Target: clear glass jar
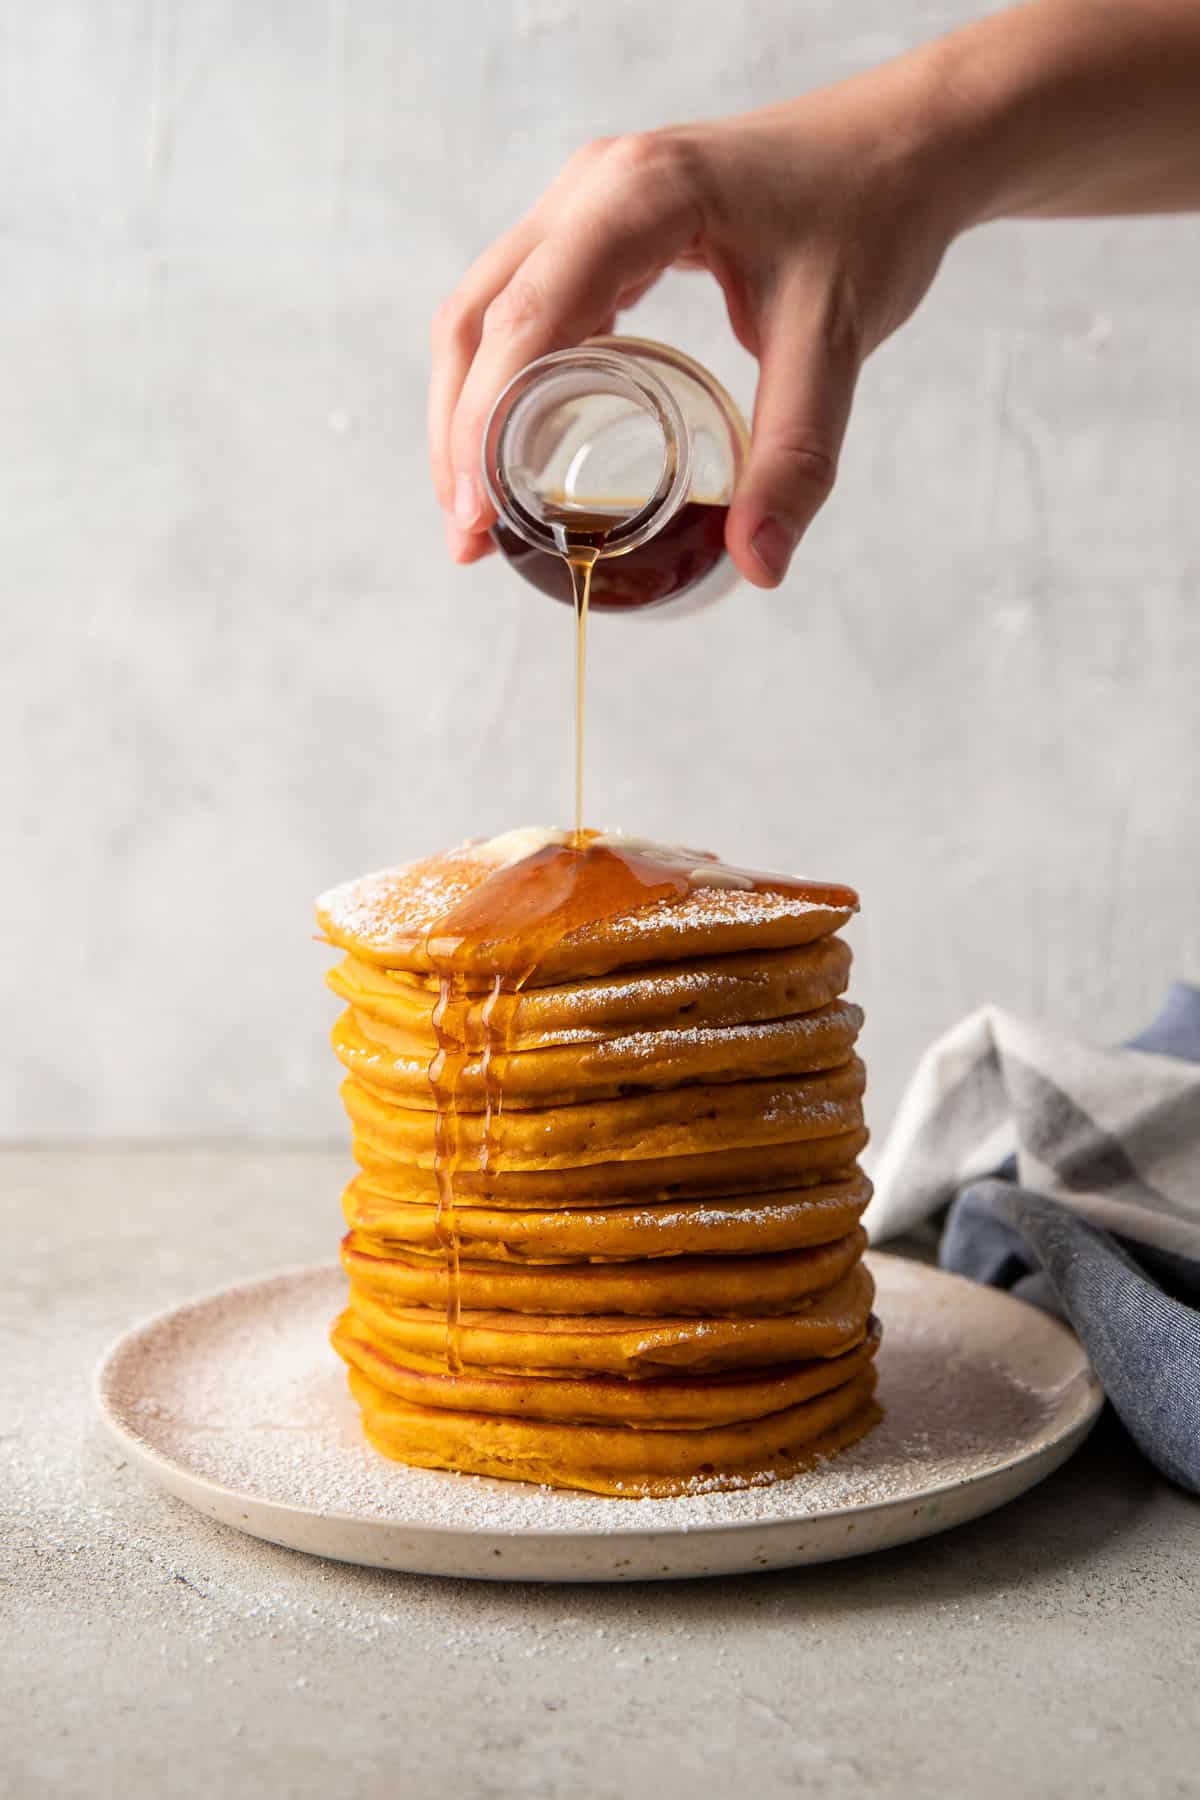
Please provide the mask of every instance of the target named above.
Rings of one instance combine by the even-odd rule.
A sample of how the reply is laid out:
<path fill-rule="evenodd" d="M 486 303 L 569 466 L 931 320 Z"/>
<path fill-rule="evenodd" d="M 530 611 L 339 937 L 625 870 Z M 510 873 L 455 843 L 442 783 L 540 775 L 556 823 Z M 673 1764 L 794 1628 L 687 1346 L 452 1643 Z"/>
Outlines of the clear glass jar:
<path fill-rule="evenodd" d="M 540 359 L 519 372 L 495 402 L 484 436 L 482 474 L 499 519 L 492 535 L 513 568 L 539 589 L 570 604 L 573 589 L 563 554 L 564 532 L 592 532 L 600 548 L 592 575 L 590 606 L 596 610 L 641 610 L 672 601 L 672 612 L 695 609 L 729 590 L 738 577 L 724 550 L 724 521 L 748 449 L 748 428 L 735 402 L 707 370 L 676 349 L 648 340 L 608 336 Z"/>

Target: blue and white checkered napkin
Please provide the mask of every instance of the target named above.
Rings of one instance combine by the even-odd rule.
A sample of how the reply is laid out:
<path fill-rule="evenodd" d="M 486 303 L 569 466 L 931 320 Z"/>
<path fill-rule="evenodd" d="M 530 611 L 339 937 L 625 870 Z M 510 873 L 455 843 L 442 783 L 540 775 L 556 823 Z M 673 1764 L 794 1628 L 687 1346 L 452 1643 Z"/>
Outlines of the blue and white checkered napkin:
<path fill-rule="evenodd" d="M 941 1246 L 942 1265 L 1065 1315 L 1080 1336 L 1111 1402 L 1138 1445 L 1165 1475 L 1200 1493 L 1200 988 L 1176 983 L 1155 1023 L 1126 1049 L 1100 1049 L 986 1006 L 933 1043 L 919 1064 L 875 1169 L 876 1193 L 864 1220 L 875 1243 L 904 1231 L 949 1205 Z"/>

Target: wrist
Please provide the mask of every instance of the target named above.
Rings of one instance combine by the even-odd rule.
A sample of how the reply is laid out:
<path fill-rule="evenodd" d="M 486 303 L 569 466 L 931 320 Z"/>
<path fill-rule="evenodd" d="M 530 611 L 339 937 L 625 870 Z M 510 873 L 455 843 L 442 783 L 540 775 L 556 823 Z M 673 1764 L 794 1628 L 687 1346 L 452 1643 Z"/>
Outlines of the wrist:
<path fill-rule="evenodd" d="M 1194 207 L 1200 190 L 1200 157 L 1196 150 L 1196 96 L 1200 73 L 1200 11 L 1193 0 L 1033 0 L 968 26 L 915 54 L 927 58 L 924 80 L 931 97 L 931 123 L 962 227 L 1002 217 L 1047 217 Z"/>
<path fill-rule="evenodd" d="M 1005 144 L 1006 115 L 1013 102 L 1005 90 L 1010 78 L 993 46 L 977 42 L 978 28 L 973 26 L 918 48 L 908 56 L 921 126 L 914 157 L 920 180 L 943 218 L 947 245 L 965 231 L 1008 212 L 1014 204 L 1014 172 Z"/>
<path fill-rule="evenodd" d="M 939 257 L 959 235 L 992 215 L 996 199 L 996 158 L 992 143 L 993 124 L 970 47 L 961 40 L 971 35 L 969 30 L 927 43 L 853 82 L 860 111 L 872 119 L 875 154 L 874 180 L 908 222 L 908 229 L 928 238 Z"/>

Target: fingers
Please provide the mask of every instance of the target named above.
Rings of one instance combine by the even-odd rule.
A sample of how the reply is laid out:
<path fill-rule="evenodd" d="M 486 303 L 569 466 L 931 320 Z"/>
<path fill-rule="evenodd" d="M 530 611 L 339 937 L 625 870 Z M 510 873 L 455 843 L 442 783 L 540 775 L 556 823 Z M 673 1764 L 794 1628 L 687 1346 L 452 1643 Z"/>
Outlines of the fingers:
<path fill-rule="evenodd" d="M 453 527 L 454 480 L 449 451 L 451 421 L 466 374 L 477 348 L 484 312 L 491 298 L 507 284 L 536 241 L 539 227 L 533 216 L 511 230 L 476 261 L 452 296 L 437 309 L 432 326 L 432 358 L 427 411 L 429 456 L 437 499 L 447 517 L 447 539 L 451 554 L 460 560 L 475 560 L 471 547 Z"/>
<path fill-rule="evenodd" d="M 479 474 L 482 436 L 491 407 L 505 384 L 528 363 L 553 350 L 577 344 L 609 324 L 629 293 L 643 291 L 698 233 L 699 210 L 689 179 L 687 160 L 670 141 L 657 135 L 616 141 L 581 179 L 568 206 L 563 207 L 485 310 L 477 348 L 461 388 L 450 429 L 449 449 L 456 526 L 469 535 L 487 530 L 494 517 Z"/>
<path fill-rule="evenodd" d="M 461 561 L 472 562 L 492 548 L 488 537 L 459 531 L 454 524 L 454 474 L 450 457 L 450 428 L 464 380 L 476 352 L 487 306 L 506 286 L 586 173 L 601 157 L 609 145 L 606 139 L 583 146 L 567 163 L 530 214 L 479 257 L 447 300 L 436 310 L 432 324 L 432 360 L 428 402 L 428 443 L 435 490 L 446 517 L 446 535 L 451 554 Z"/>
<path fill-rule="evenodd" d="M 446 543 L 452 560 L 461 565 L 468 565 L 485 557 L 495 550 L 496 546 L 488 533 L 464 533 L 457 526 L 451 513 L 445 513 L 444 520 Z"/>
<path fill-rule="evenodd" d="M 742 574 L 757 587 L 775 587 L 782 580 L 797 544 L 832 489 L 861 360 L 860 337 L 847 307 L 808 271 L 774 294 L 760 323 L 760 375 L 751 448 L 727 521 L 726 546 Z"/>

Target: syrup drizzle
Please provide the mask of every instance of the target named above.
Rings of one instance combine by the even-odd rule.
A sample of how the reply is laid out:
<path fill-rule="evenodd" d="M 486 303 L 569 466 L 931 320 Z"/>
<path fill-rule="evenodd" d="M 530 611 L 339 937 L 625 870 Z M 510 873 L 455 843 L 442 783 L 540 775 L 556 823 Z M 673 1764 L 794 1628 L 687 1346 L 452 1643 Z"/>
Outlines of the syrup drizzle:
<path fill-rule="evenodd" d="M 571 558 L 570 565 L 575 603 L 576 630 L 575 707 L 575 760 L 574 764 L 575 838 L 581 840 L 583 832 L 584 753 L 587 627 L 591 580 L 595 557 L 584 563 Z"/>
<path fill-rule="evenodd" d="M 436 1233 L 445 1254 L 447 1271 L 446 1360 L 449 1373 L 461 1373 L 461 1266 L 454 1177 L 460 1165 L 459 1078 L 470 1054 L 469 1011 L 485 993 L 480 1012 L 485 1102 L 478 1167 L 485 1174 L 495 1167 L 495 1128 L 503 1113 L 503 1079 L 516 1008 L 500 1005 L 501 997 L 518 995 L 536 973 L 548 950 L 567 936 L 662 900 L 684 897 L 711 880 L 696 853 L 602 839 L 600 833 L 577 829 L 568 842 L 549 844 L 489 875 L 429 929 L 424 948 L 438 980 L 438 997 L 432 1016 L 437 1050 L 428 1070 L 435 1103 Z M 846 888 L 721 867 L 723 877 L 745 891 L 780 893 L 834 908 L 854 907 L 856 897 Z"/>
<path fill-rule="evenodd" d="M 590 596 L 595 567 L 603 552 L 606 539 L 620 515 L 592 514 L 568 510 L 550 521 L 559 550 L 569 572 L 576 625 L 574 782 L 575 786 L 575 838 L 578 843 L 583 840 L 584 743 L 587 637 Z"/>
<path fill-rule="evenodd" d="M 455 1206 L 454 1176 L 459 1160 L 459 1113 L 456 1102 L 458 1080 L 465 1062 L 465 1015 L 468 1002 L 462 978 L 448 968 L 439 973 L 439 995 L 431 1016 L 437 1049 L 427 1071 L 435 1102 L 434 1167 L 437 1195 L 434 1228 L 447 1260 L 446 1363 L 450 1373 L 462 1372 L 459 1352 L 460 1276 L 460 1249 Z"/>
<path fill-rule="evenodd" d="M 434 1171 L 437 1189 L 434 1229 L 445 1254 L 447 1274 L 446 1362 L 449 1373 L 461 1373 L 461 1253 L 454 1184 L 462 1153 L 457 1085 L 468 1056 L 467 1014 L 474 996 L 461 962 L 468 951 L 473 968 L 488 970 L 491 985 L 480 1012 L 485 1107 L 478 1166 L 484 1174 L 492 1167 L 494 1127 L 503 1110 L 503 1063 L 508 1050 L 514 1007 L 497 1009 L 501 994 L 517 995 L 535 971 L 545 949 L 570 931 L 688 888 L 686 875 L 660 867 L 653 856 L 640 852 L 629 855 L 590 844 L 588 833 L 577 830 L 570 845 L 552 845 L 491 876 L 431 929 L 425 947 L 438 977 L 439 991 L 432 1017 L 437 1049 L 428 1071 L 435 1103 Z"/>
<path fill-rule="evenodd" d="M 584 745 L 587 627 L 593 575 L 604 555 L 606 540 L 623 513 L 564 507 L 545 514 L 570 581 L 576 623 L 574 781 L 575 825 L 568 844 L 551 844 L 491 875 L 430 928 L 424 948 L 440 987 L 432 1018 L 437 1050 L 428 1070 L 435 1104 L 434 1170 L 437 1189 L 435 1231 L 445 1253 L 447 1270 L 446 1361 L 449 1373 L 461 1373 L 461 1250 L 455 1202 L 455 1178 L 460 1159 L 459 1079 L 468 1055 L 468 1016 L 482 977 L 490 991 L 481 1009 L 484 1112 L 478 1166 L 485 1175 L 492 1168 L 495 1126 L 503 1111 L 503 1069 L 516 1008 L 497 1008 L 502 994 L 517 995 L 534 975 L 548 948 L 565 936 L 662 899 L 684 896 L 698 885 L 695 856 L 658 847 L 597 842 L 599 834 L 583 829 Z M 743 888 L 800 894 L 819 903 L 843 905 L 849 891 L 727 870 Z M 664 535 L 657 554 L 678 565 L 679 585 L 691 584 L 690 541 Z"/>
<path fill-rule="evenodd" d="M 439 995 L 432 1017 L 437 1049 L 428 1073 L 435 1101 L 434 1170 L 438 1196 L 434 1222 L 435 1233 L 445 1252 L 447 1269 L 446 1360 L 449 1373 L 461 1373 L 461 1250 L 455 1205 L 454 1179 L 460 1160 L 460 1135 L 456 1096 L 467 1047 L 466 1017 L 471 997 L 452 961 L 440 962 L 428 939 L 426 949 L 439 977 Z M 569 513 L 552 522 L 557 545 L 570 577 L 576 622 L 574 785 L 576 847 L 583 844 L 584 741 L 587 627 L 592 572 L 615 518 L 611 515 L 586 516 Z M 493 1022 L 501 991 L 518 992 L 534 970 L 540 945 L 534 937 L 532 957 L 492 971 L 492 990 L 480 1013 L 483 1030 L 482 1067 L 485 1096 L 485 1113 L 479 1153 L 479 1170 L 486 1175 L 491 1163 L 493 1122 L 503 1111 L 503 1094 L 495 1060 L 508 1052 L 508 1026 L 497 1031 Z M 429 936 L 454 934 L 455 913 L 435 925 Z M 502 911 L 486 922 L 489 930 L 505 927 Z"/>

